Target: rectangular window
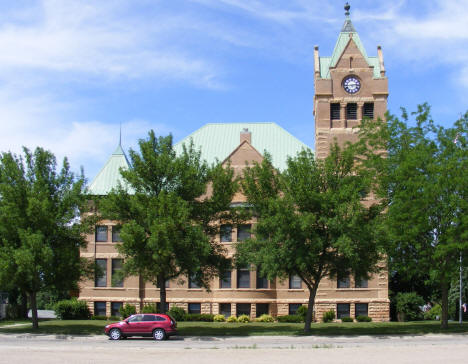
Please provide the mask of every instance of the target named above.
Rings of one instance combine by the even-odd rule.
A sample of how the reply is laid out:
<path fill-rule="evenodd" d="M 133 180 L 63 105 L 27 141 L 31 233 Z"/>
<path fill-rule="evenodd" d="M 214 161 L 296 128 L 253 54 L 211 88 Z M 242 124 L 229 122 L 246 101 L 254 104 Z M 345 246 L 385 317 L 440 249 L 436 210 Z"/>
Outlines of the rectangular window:
<path fill-rule="evenodd" d="M 366 303 L 356 303 L 355 306 L 355 317 L 360 316 L 368 316 L 368 304 Z"/>
<path fill-rule="evenodd" d="M 251 236 L 251 224 L 247 224 L 245 225 L 239 225 L 237 231 L 237 241 L 240 242 L 244 241 L 250 238 Z"/>
<path fill-rule="evenodd" d="M 292 289 L 301 289 L 302 287 L 302 283 L 301 278 L 297 275 L 291 275 L 289 278 L 289 288 Z"/>
<path fill-rule="evenodd" d="M 121 226 L 112 226 L 112 242 L 120 242 L 122 241 L 120 236 Z"/>
<path fill-rule="evenodd" d="M 289 304 L 289 315 L 294 315 L 298 312 L 297 311 L 302 304 L 298 303 L 294 303 L 296 304 Z"/>
<path fill-rule="evenodd" d="M 201 304 L 199 303 L 189 303 L 188 306 L 188 313 L 191 314 L 200 314 L 201 312 Z"/>
<path fill-rule="evenodd" d="M 227 303 L 222 303 L 220 304 L 219 305 L 219 312 L 220 314 L 225 316 L 226 318 L 231 316 L 231 304 Z"/>
<path fill-rule="evenodd" d="M 340 319 L 344 317 L 350 317 L 350 304 L 348 303 L 338 303 L 337 306 L 337 318 Z"/>
<path fill-rule="evenodd" d="M 349 276 L 344 276 L 338 276 L 337 284 L 337 288 L 350 288 L 350 280 Z"/>
<path fill-rule="evenodd" d="M 236 305 L 236 314 L 237 316 L 244 315 L 250 316 L 251 308 L 251 304 L 249 303 L 239 303 L 237 304 Z"/>
<path fill-rule="evenodd" d="M 250 271 L 249 267 L 241 267 L 237 269 L 237 288 L 250 288 Z"/>
<path fill-rule="evenodd" d="M 95 287 L 106 287 L 107 285 L 107 259 L 96 259 L 95 262 Z"/>
<path fill-rule="evenodd" d="M 364 103 L 363 108 L 363 117 L 366 117 L 372 119 L 374 118 L 374 103 Z"/>
<path fill-rule="evenodd" d="M 197 283 L 195 278 L 195 274 L 192 274 L 189 278 L 189 288 L 200 288 L 199 284 Z"/>
<path fill-rule="evenodd" d="M 368 281 L 367 279 L 363 279 L 356 277 L 355 280 L 355 288 L 368 288 Z"/>
<path fill-rule="evenodd" d="M 120 316 L 120 308 L 122 307 L 123 303 L 121 302 L 111 302 L 111 316 Z"/>
<path fill-rule="evenodd" d="M 220 230 L 220 241 L 223 242 L 232 242 L 232 225 L 221 225 Z"/>
<path fill-rule="evenodd" d="M 157 302 L 156 304 L 156 308 L 157 312 L 161 312 L 161 306 L 160 302 Z M 169 309 L 169 304 L 170 303 L 166 302 L 166 313 Z"/>
<path fill-rule="evenodd" d="M 260 270 L 258 267 L 256 273 L 257 278 L 256 281 L 257 289 L 267 289 L 268 287 L 268 280 L 266 277 L 262 276 L 261 275 Z"/>
<path fill-rule="evenodd" d="M 357 104 L 355 103 L 348 103 L 346 107 L 347 120 L 356 120 L 357 118 Z"/>
<path fill-rule="evenodd" d="M 106 302 L 94 302 L 94 316 L 106 316 Z"/>
<path fill-rule="evenodd" d="M 330 119 L 333 120 L 339 120 L 340 118 L 340 109 L 341 107 L 339 103 L 331 103 L 330 106 Z"/>
<path fill-rule="evenodd" d="M 122 271 L 123 259 L 112 259 L 112 286 L 115 287 L 123 287 L 123 280 Z"/>
<path fill-rule="evenodd" d="M 231 288 L 231 278 L 232 274 L 231 270 L 229 270 L 223 272 L 220 277 L 220 288 Z"/>
<path fill-rule="evenodd" d="M 264 314 L 269 314 L 269 304 L 267 303 L 260 303 L 256 304 L 256 317 L 259 317 Z"/>
<path fill-rule="evenodd" d="M 95 231 L 95 241 L 98 242 L 107 242 L 108 240 L 107 235 L 108 227 L 106 226 L 96 226 Z"/>

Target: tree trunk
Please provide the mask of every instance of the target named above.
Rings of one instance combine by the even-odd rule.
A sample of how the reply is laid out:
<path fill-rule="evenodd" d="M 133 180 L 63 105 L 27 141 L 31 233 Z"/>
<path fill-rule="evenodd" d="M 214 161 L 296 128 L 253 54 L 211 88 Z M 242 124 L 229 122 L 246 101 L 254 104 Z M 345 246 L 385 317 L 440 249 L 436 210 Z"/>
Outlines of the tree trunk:
<path fill-rule="evenodd" d="M 304 326 L 304 330 L 306 334 L 310 332 L 313 313 L 313 308 L 314 308 L 316 292 L 319 284 L 315 284 L 312 288 L 311 290 L 309 287 L 309 297 L 308 308 Z"/>
<path fill-rule="evenodd" d="M 158 278 L 158 283 L 160 291 L 160 312 L 164 314 L 166 313 L 166 288 L 165 286 L 166 284 L 164 275 L 159 275 Z"/>
<path fill-rule="evenodd" d="M 20 318 L 28 319 L 28 296 L 26 292 L 22 291 L 21 290 L 20 296 L 19 313 L 18 311 L 19 317 Z"/>
<path fill-rule="evenodd" d="M 33 329 L 38 329 L 38 318 L 37 309 L 36 296 L 36 292 L 31 292 L 29 295 L 30 301 L 30 305 L 32 314 L 32 325 Z"/>
<path fill-rule="evenodd" d="M 445 277 L 443 277 L 441 283 L 442 303 L 442 313 L 441 326 L 444 330 L 448 328 L 448 285 Z"/>

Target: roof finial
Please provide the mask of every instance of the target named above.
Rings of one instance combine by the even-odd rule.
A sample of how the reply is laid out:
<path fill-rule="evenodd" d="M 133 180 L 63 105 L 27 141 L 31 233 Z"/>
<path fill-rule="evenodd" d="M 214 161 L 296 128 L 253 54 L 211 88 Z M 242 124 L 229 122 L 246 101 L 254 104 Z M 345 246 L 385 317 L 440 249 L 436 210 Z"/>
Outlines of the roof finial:
<path fill-rule="evenodd" d="M 346 17 L 349 17 L 350 15 L 350 11 L 349 11 L 351 6 L 350 6 L 348 2 L 347 1 L 344 7 L 345 11 L 346 11 L 345 13 Z"/>

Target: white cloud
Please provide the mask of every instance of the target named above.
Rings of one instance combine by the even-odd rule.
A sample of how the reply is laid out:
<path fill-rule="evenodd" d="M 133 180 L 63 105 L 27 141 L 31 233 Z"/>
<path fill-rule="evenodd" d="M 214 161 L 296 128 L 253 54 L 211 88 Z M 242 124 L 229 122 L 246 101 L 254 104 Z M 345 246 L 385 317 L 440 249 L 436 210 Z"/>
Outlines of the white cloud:
<path fill-rule="evenodd" d="M 81 165 L 85 166 L 85 173 L 87 177 L 92 178 L 102 166 L 118 144 L 120 124 L 110 124 L 99 121 L 73 121 L 74 109 L 80 105 L 73 105 L 57 101 L 55 97 L 45 94 L 38 97 L 18 97 L 8 88 L 0 93 L 0 151 L 10 151 L 19 154 L 24 146 L 32 150 L 39 146 L 52 151 L 56 156 L 59 163 L 66 156 L 69 160 L 73 169 L 76 173 Z M 162 124 L 152 123 L 146 120 L 133 119 L 122 122 L 122 144 L 125 149 L 131 148 L 137 148 L 137 139 L 146 137 L 149 130 L 153 128 L 158 135 L 166 135 L 175 129 Z"/>
<path fill-rule="evenodd" d="M 278 1 L 269 2 L 258 0 L 190 0 L 192 1 L 207 6 L 220 9 L 224 8 L 232 10 L 237 10 L 254 17 L 268 21 L 274 22 L 279 24 L 291 26 L 300 21 L 312 22 L 316 21 L 325 22 L 334 22 L 335 20 L 327 16 L 336 7 L 326 2 L 320 1 L 311 2 L 310 0 L 291 0 L 286 2 Z"/>
<path fill-rule="evenodd" d="M 188 54 L 171 46 L 169 40 L 177 22 L 162 17 L 156 21 L 150 18 L 126 16 L 122 14 L 130 4 L 123 2 L 111 2 L 43 0 L 35 13 L 27 13 L 28 21 L 14 21 L 4 24 L 0 28 L 0 77 L 8 78 L 12 69 L 27 72 L 29 77 L 36 72 L 57 72 L 74 74 L 78 73 L 87 77 L 110 78 L 130 78 L 155 77 L 182 79 L 203 87 L 216 87 L 216 65 L 193 54 Z"/>

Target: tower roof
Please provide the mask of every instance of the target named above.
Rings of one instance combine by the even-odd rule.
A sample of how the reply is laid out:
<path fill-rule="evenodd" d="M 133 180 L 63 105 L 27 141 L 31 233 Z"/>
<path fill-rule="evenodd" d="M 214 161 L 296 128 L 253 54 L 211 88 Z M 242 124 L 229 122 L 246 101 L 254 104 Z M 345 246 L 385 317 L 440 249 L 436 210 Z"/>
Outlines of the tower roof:
<path fill-rule="evenodd" d="M 107 195 L 112 189 L 117 187 L 119 183 L 124 185 L 125 183 L 120 173 L 120 167 L 124 170 L 128 169 L 130 165 L 120 143 L 119 144 L 106 163 L 88 187 L 88 194 L 93 195 Z"/>
<path fill-rule="evenodd" d="M 350 7 L 347 2 L 345 6 L 346 14 L 345 12 L 346 17 L 342 28 L 340 32 L 331 57 L 319 57 L 320 65 L 320 78 L 330 78 L 330 68 L 336 67 L 336 65 L 349 42 L 353 41 L 363 56 L 369 66 L 374 68 L 374 78 L 380 78 L 380 63 L 378 57 L 369 57 L 351 20 L 349 11 Z"/>

